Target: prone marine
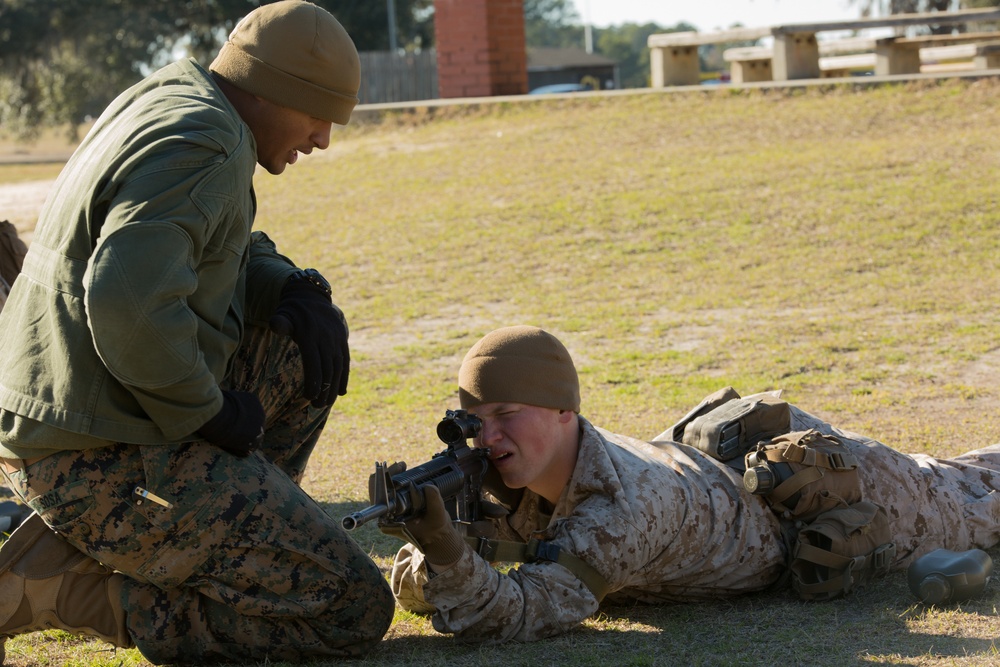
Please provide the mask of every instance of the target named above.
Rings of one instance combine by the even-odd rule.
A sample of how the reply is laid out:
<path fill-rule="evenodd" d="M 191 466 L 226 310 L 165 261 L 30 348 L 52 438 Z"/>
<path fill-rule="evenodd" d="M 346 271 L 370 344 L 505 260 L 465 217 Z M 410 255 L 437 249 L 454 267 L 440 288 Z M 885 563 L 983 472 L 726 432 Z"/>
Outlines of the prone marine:
<path fill-rule="evenodd" d="M 1000 444 L 944 460 L 921 454 L 906 455 L 862 435 L 844 431 L 768 393 L 743 398 L 728 389 L 709 397 L 685 418 L 649 442 L 605 431 L 582 417 L 578 375 L 568 350 L 556 337 L 538 327 L 516 326 L 497 329 L 479 340 L 465 355 L 458 376 L 460 406 L 483 421 L 473 445 L 485 449 L 502 482 L 486 486 L 486 497 L 510 511 L 470 538 L 454 525 L 435 487 L 426 487 L 426 512 L 399 525 L 385 523 L 382 531 L 408 539 L 395 558 L 390 583 L 398 604 L 406 610 L 431 614 L 434 629 L 474 641 L 532 641 L 565 633 L 596 612 L 602 601 L 660 603 L 719 598 L 762 591 L 789 581 L 804 599 L 829 599 L 843 595 L 868 579 L 909 564 L 935 549 L 964 550 L 995 545 L 1000 539 Z M 736 422 L 743 427 L 745 456 L 720 461 L 720 436 Z M 521 565 L 501 574 L 491 561 L 523 561 Z"/>

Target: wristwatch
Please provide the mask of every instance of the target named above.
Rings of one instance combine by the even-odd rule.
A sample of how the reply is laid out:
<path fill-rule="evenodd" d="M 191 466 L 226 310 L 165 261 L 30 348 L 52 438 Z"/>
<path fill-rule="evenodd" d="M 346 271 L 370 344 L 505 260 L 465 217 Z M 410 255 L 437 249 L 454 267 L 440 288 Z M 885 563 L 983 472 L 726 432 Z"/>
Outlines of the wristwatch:
<path fill-rule="evenodd" d="M 314 286 L 328 297 L 332 297 L 332 288 L 330 284 L 316 269 L 309 268 L 307 269 L 301 269 L 292 274 L 288 279 L 288 282 L 299 281 L 304 281 Z"/>

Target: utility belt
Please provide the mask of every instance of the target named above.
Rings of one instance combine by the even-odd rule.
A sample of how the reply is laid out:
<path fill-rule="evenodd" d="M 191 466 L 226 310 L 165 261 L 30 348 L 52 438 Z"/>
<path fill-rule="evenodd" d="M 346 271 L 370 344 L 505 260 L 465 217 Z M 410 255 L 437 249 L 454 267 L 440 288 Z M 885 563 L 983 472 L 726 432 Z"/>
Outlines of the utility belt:
<path fill-rule="evenodd" d="M 896 557 L 884 508 L 865 500 L 857 470 L 859 462 L 852 452 L 838 438 L 813 430 L 790 432 L 790 407 L 773 392 L 742 398 L 730 386 L 707 397 L 677 424 L 658 438 L 687 444 L 743 473 L 744 488 L 750 493 L 763 496 L 770 508 L 780 516 L 789 544 L 789 571 L 794 589 L 805 600 L 826 600 L 840 597 L 873 578 L 887 573 Z"/>

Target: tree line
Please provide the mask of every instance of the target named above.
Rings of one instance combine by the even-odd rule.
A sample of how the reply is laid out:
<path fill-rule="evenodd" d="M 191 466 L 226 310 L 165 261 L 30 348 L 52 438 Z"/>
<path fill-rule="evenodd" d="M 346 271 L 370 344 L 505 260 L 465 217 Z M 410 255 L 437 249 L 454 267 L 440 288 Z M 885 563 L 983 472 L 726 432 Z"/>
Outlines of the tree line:
<path fill-rule="evenodd" d="M 189 56 L 208 64 L 237 19 L 266 1 L 254 0 L 0 0 L 0 132 L 29 140 L 45 127 L 64 126 L 74 129 L 88 116 L 97 116 L 114 96 L 152 71 L 178 57 Z M 341 21 L 361 51 L 385 51 L 393 44 L 402 51 L 433 47 L 433 0 L 311 0 L 329 10 Z M 649 34 L 696 29 L 683 21 L 673 26 L 629 23 L 590 30 L 594 52 L 619 62 L 619 79 L 623 87 L 646 87 L 649 79 Z M 572 0 L 524 0 L 526 43 L 528 47 L 584 47 L 586 29 Z M 852 0 L 862 15 L 950 9 L 957 0 Z M 1000 0 L 961 0 L 961 7 L 1000 6 Z"/>

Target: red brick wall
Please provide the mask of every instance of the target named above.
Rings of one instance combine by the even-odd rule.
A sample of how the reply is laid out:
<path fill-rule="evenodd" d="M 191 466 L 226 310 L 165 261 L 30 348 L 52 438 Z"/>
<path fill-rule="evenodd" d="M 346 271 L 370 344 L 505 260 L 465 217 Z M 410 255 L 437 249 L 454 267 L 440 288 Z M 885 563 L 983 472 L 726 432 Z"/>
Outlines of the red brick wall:
<path fill-rule="evenodd" d="M 442 98 L 448 98 L 523 94 L 527 92 L 527 67 L 523 7 L 523 0 L 434 0 L 435 14 L 434 22 L 437 59 L 439 93 Z"/>

